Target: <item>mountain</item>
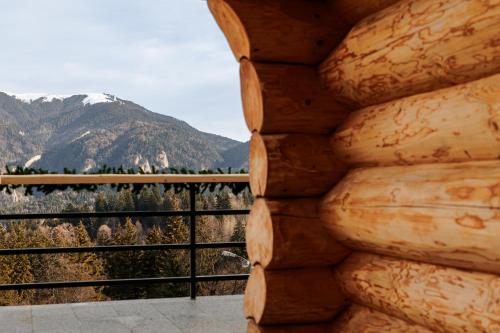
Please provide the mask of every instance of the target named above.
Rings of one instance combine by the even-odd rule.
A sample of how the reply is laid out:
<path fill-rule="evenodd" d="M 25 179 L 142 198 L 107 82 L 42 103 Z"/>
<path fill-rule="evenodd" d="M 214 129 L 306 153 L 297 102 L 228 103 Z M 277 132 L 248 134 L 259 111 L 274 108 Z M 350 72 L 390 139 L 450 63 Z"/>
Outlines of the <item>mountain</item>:
<path fill-rule="evenodd" d="M 52 95 L 40 94 L 13 94 L 0 92 L 0 167 L 7 165 L 19 165 L 54 170 L 61 170 L 65 167 L 82 171 L 92 171 L 105 164 L 110 166 L 141 167 L 147 171 L 152 165 L 159 167 L 185 167 L 195 169 L 226 167 L 240 168 L 248 166 L 248 144 L 220 136 L 199 131 L 186 123 L 172 117 L 154 113 L 135 103 L 108 94 Z"/>

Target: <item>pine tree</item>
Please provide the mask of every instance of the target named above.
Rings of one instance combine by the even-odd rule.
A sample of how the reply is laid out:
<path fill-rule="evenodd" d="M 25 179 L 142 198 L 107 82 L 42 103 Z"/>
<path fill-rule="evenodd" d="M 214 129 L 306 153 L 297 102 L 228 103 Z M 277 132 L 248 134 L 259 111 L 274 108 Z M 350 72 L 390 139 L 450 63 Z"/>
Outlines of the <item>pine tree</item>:
<path fill-rule="evenodd" d="M 132 211 L 136 210 L 135 204 L 132 192 L 129 190 L 124 190 L 119 193 L 119 200 L 122 212 L 123 211 Z"/>
<path fill-rule="evenodd" d="M 11 284 L 11 277 L 13 273 L 15 264 L 12 256 L 0 256 L 0 284 Z M 2 291 L 0 294 L 0 306 L 11 305 L 15 305 L 17 301 L 18 296 L 15 291 Z M 0 248 L 9 248 L 9 243 L 7 240 L 9 236 L 6 229 L 2 226 L 0 226 Z"/>
<path fill-rule="evenodd" d="M 244 207 L 249 208 L 253 204 L 254 200 L 254 199 L 251 192 L 249 190 L 245 190 L 245 191 L 241 193 L 241 195 L 243 199 L 243 203 Z"/>
<path fill-rule="evenodd" d="M 103 192 L 99 192 L 96 197 L 94 207 L 95 205 L 95 211 L 98 212 L 102 212 L 106 211 L 106 200 Z"/>
<path fill-rule="evenodd" d="M 103 192 L 99 192 L 95 200 L 94 207 L 95 212 L 106 212 L 108 208 L 107 209 L 107 204 L 105 196 Z M 102 218 L 97 218 L 96 224 L 96 228 L 99 229 L 101 225 L 105 224 L 107 222 L 106 219 Z"/>
<path fill-rule="evenodd" d="M 162 240 L 164 244 L 171 244 L 188 243 L 190 236 L 190 230 L 188 225 L 184 218 L 178 216 L 168 218 L 163 229 L 163 233 Z M 189 256 L 187 251 L 179 250 L 167 250 L 164 254 L 169 266 L 166 272 L 162 273 L 168 276 L 184 276 L 188 274 L 189 270 Z M 176 198 L 173 202 L 173 210 L 180 210 L 181 201 Z"/>
<path fill-rule="evenodd" d="M 230 239 L 231 242 L 244 242 L 245 240 L 245 226 L 243 222 L 239 217 L 236 222 L 236 224 Z M 232 251 L 240 256 L 245 257 L 247 256 L 246 251 L 244 248 L 236 248 Z"/>
<path fill-rule="evenodd" d="M 5 284 L 7 280 L 11 273 L 11 269 L 13 269 L 8 265 L 9 263 L 8 256 L 0 256 L 0 267 L 2 267 L 2 269 L 0 269 L 0 282 L 1 284 Z M 8 248 L 7 243 L 7 231 L 1 224 L 0 227 L 0 248 L 4 249 Z"/>
<path fill-rule="evenodd" d="M 162 251 L 145 251 L 143 258 L 143 275 L 146 277 L 165 277 L 184 276 L 188 275 L 189 269 L 189 255 L 187 251 L 183 250 L 166 250 Z M 148 231 L 146 238 L 146 244 L 161 244 L 184 243 L 188 242 L 189 238 L 189 229 L 187 224 L 182 217 L 172 217 L 164 221 L 160 221 Z M 160 284 L 147 286 L 146 291 L 147 297 L 176 297 L 188 295 L 189 289 L 187 285 L 181 284 Z M 162 202 L 164 209 L 173 210 L 180 210 L 181 201 L 179 198 L 166 195 Z"/>
<path fill-rule="evenodd" d="M 228 192 L 226 191 L 220 191 L 216 196 L 216 204 L 218 209 L 231 209 L 232 207 L 230 197 Z"/>
<path fill-rule="evenodd" d="M 77 263 L 82 264 L 83 268 L 93 276 L 97 277 L 101 277 L 103 271 L 102 264 L 98 257 L 95 253 L 89 252 L 77 253 L 74 259 Z M 80 223 L 74 230 L 74 247 L 87 247 L 94 246 L 85 227 L 81 221 Z"/>
<path fill-rule="evenodd" d="M 28 255 L 16 255 L 11 257 L 14 263 L 10 278 L 10 283 L 16 284 L 33 282 L 33 276 L 31 264 Z M 27 246 L 28 242 L 27 227 L 25 223 L 16 223 L 9 229 L 9 238 L 7 242 L 9 248 L 23 248 Z M 29 303 L 34 293 L 33 290 L 19 290 L 21 291 L 16 291 L 17 297 L 15 304 Z"/>
<path fill-rule="evenodd" d="M 198 274 L 207 275 L 213 275 L 221 273 L 221 269 L 224 259 L 221 254 L 221 250 L 217 249 L 203 249 L 198 251 L 197 255 L 198 257 Z M 197 241 L 209 243 L 219 241 L 221 236 L 220 231 L 216 228 L 211 228 L 210 217 L 206 216 L 202 216 L 198 218 Z M 214 295 L 218 293 L 219 282 L 207 282 L 199 285 L 199 292 L 203 295 Z"/>
<path fill-rule="evenodd" d="M 164 277 L 168 270 L 165 264 L 168 255 L 166 251 L 145 251 L 143 258 L 143 267 L 142 273 L 144 277 Z M 164 242 L 163 231 L 157 226 L 150 229 L 146 238 L 146 244 L 161 244 Z M 165 285 L 153 284 L 145 287 L 146 297 L 167 297 L 165 294 Z"/>
<path fill-rule="evenodd" d="M 58 277 L 53 277 L 52 272 L 59 272 L 62 265 L 58 259 L 57 255 L 50 254 L 48 255 L 30 255 L 29 257 L 34 279 L 36 281 L 45 281 L 62 280 Z M 50 236 L 50 228 L 39 226 L 30 232 L 29 239 L 29 243 L 26 247 L 37 248 L 55 247 L 55 245 Z M 47 289 L 34 290 L 35 295 L 34 296 L 33 303 L 37 304 L 51 300 L 56 299 L 56 294 L 53 290 Z"/>
<path fill-rule="evenodd" d="M 222 210 L 228 210 L 232 208 L 231 201 L 229 195 L 227 191 L 220 191 L 216 196 L 216 208 Z M 220 215 L 216 217 L 218 221 L 222 223 L 224 220 L 224 216 Z M 222 228 L 222 224 L 218 227 Z"/>
<path fill-rule="evenodd" d="M 245 227 L 242 220 L 238 218 L 234 229 L 230 239 L 233 242 L 241 242 L 245 241 Z"/>
<path fill-rule="evenodd" d="M 141 277 L 143 261 L 143 251 L 127 251 L 121 252 L 113 253 L 106 257 L 105 270 L 107 274 L 108 278 L 115 279 Z M 135 245 L 139 243 L 139 235 L 136 227 L 130 218 L 126 218 L 125 223 L 117 228 L 112 238 L 112 244 L 117 245 Z M 140 286 L 111 286 L 104 289 L 106 294 L 114 299 L 144 298 L 144 288 Z"/>
<path fill-rule="evenodd" d="M 189 256 L 186 250 L 166 250 L 162 251 L 149 251 L 144 254 L 144 276 L 151 277 L 168 277 L 187 276 L 189 268 Z M 161 244 L 178 243 L 188 236 L 188 229 L 180 217 L 169 222 L 169 227 L 162 230 L 157 226 L 153 227 L 148 234 L 146 240 L 147 244 Z M 172 297 L 187 296 L 189 289 L 186 285 L 174 284 L 162 284 L 160 285 L 151 285 L 146 288 L 147 297 Z"/>

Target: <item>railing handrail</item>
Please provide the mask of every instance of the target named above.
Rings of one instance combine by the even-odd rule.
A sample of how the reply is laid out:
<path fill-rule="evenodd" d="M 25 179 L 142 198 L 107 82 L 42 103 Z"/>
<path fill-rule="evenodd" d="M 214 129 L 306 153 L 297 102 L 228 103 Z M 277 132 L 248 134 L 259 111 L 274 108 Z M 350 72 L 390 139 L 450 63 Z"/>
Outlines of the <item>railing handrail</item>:
<path fill-rule="evenodd" d="M 0 221 L 5 220 L 11 220 L 18 219 L 23 220 L 52 219 L 59 218 L 66 219 L 75 218 L 73 219 L 94 218 L 119 217 L 165 217 L 182 216 L 187 217 L 191 215 L 191 211 L 187 210 L 160 210 L 158 211 L 116 211 L 94 212 L 74 212 L 52 213 L 24 213 L 0 214 Z M 219 209 L 215 210 L 196 210 L 197 216 L 212 216 L 241 215 L 248 215 L 250 211 L 247 209 Z"/>
<path fill-rule="evenodd" d="M 59 185 L 94 184 L 98 185 L 113 184 L 130 184 L 175 183 L 249 183 L 249 174 L 101 174 L 90 175 L 82 174 L 54 174 L 32 175 L 8 175 L 2 174 L 0 177 L 0 185 Z"/>
<path fill-rule="evenodd" d="M 190 204 L 188 210 L 168 211 L 93 212 L 58 213 L 6 214 L 0 215 L 0 220 L 23 219 L 56 218 L 108 217 L 125 216 L 182 216 L 189 217 L 189 243 L 174 244 L 131 245 L 95 246 L 72 248 L 32 248 L 0 249 L 0 256 L 8 255 L 62 253 L 97 252 L 113 252 L 133 250 L 154 250 L 167 249 L 178 250 L 185 249 L 190 251 L 190 271 L 188 276 L 175 277 L 118 279 L 91 281 L 73 281 L 41 282 L 14 284 L 0 284 L 0 291 L 12 290 L 58 288 L 135 284 L 162 283 L 177 283 L 188 282 L 190 286 L 190 295 L 192 299 L 196 298 L 198 282 L 215 281 L 246 280 L 250 274 L 235 274 L 204 276 L 197 275 L 197 258 L 196 251 L 200 249 L 217 248 L 245 248 L 245 242 L 229 242 L 197 243 L 196 238 L 196 232 L 197 216 L 208 215 L 248 215 L 250 211 L 245 209 L 201 210 L 196 210 L 196 186 L 188 186 Z M 47 174 L 45 175 L 0 175 L 0 185 L 40 185 L 115 184 L 190 183 L 194 184 L 205 183 L 249 183 L 249 174 L 215 174 L 211 175 L 159 174 L 129 174 L 95 175 Z"/>

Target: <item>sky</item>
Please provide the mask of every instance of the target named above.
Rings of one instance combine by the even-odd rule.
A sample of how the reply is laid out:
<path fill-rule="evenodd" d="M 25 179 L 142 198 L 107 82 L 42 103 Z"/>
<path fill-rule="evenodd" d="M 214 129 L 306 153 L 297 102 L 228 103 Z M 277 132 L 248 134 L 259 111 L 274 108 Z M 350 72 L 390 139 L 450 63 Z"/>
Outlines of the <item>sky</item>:
<path fill-rule="evenodd" d="M 242 141 L 248 140 L 250 135 L 245 125 L 241 105 L 239 88 L 238 65 L 230 50 L 224 37 L 208 10 L 206 1 L 198 0 L 0 0 L 0 30 L 3 36 L 0 51 L 0 91 L 23 93 L 73 94 L 91 92 L 108 93 L 141 105 L 152 111 L 176 117 L 203 131 L 218 134 Z"/>

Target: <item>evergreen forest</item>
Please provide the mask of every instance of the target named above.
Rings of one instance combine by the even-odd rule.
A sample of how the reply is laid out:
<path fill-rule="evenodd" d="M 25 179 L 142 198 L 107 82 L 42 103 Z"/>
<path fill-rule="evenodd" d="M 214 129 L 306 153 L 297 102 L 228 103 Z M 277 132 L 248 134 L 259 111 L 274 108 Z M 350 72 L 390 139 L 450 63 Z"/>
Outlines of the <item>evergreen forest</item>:
<path fill-rule="evenodd" d="M 133 278 L 178 277 L 189 275 L 189 250 L 142 250 L 138 251 L 21 255 L 0 256 L 0 284 L 13 284 L 37 282 L 78 281 Z M 189 217 L 146 217 L 136 218 L 132 216 L 120 218 L 53 219 L 41 220 L 16 220 L 0 222 L 0 248 L 84 247 L 106 245 L 131 245 L 188 243 L 190 230 Z M 110 189 L 104 189 L 96 193 L 79 194 L 57 193 L 41 198 L 21 198 L 15 204 L 3 205 L 1 213 L 33 212 L 40 208 L 50 207 L 61 212 L 151 211 L 172 210 L 186 210 L 190 207 L 188 193 L 165 192 L 159 187 L 144 188 L 138 195 L 128 190 L 117 192 Z M 0 291 L 0 305 L 47 304 L 147 298 L 180 297 L 189 295 L 189 285 L 185 283 L 171 284 L 157 284 L 49 289 L 34 289 L 15 291 Z M 197 216 L 196 240 L 200 243 L 244 241 L 246 215 L 230 216 Z M 222 255 L 224 250 L 246 258 L 245 249 L 197 249 L 197 275 L 249 273 L 249 268 L 244 266 L 244 259 Z M 196 198 L 197 209 L 209 210 L 216 209 L 246 209 L 252 204 L 252 197 L 248 190 L 235 196 L 227 190 L 211 193 L 198 194 Z M 198 283 L 198 295 L 226 295 L 243 293 L 245 281 L 218 281 Z"/>

